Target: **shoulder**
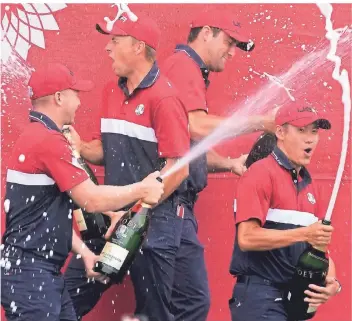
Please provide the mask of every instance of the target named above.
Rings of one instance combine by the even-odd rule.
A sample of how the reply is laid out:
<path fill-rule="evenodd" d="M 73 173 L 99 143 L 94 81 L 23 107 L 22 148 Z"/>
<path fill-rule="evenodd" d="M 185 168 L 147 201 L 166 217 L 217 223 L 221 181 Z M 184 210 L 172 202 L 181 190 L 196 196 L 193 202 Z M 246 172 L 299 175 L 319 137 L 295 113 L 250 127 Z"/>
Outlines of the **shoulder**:
<path fill-rule="evenodd" d="M 274 171 L 277 170 L 277 165 L 274 159 L 269 155 L 269 156 L 256 162 L 251 165 L 245 173 L 241 176 L 240 181 L 241 182 L 251 182 L 254 184 L 260 184 L 267 183 L 271 182 L 273 174 Z"/>
<path fill-rule="evenodd" d="M 174 74 L 176 72 L 182 74 L 183 74 L 183 72 L 187 70 L 187 73 L 183 75 L 186 76 L 193 76 L 198 74 L 201 75 L 200 69 L 196 62 L 184 52 L 183 51 L 179 51 L 174 53 L 163 61 L 160 66 L 162 72 L 167 76 L 170 74 Z"/>

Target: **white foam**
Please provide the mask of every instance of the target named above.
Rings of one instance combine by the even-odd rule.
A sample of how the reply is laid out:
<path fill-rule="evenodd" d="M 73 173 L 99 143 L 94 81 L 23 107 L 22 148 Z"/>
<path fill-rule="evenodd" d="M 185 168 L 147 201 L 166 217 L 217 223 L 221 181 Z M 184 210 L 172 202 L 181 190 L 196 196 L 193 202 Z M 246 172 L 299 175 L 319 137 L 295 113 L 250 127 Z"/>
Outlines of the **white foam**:
<path fill-rule="evenodd" d="M 339 164 L 333 189 L 328 208 L 326 213 L 325 220 L 331 221 L 332 212 L 336 201 L 337 194 L 341 183 L 342 174 L 344 170 L 347 153 L 351 112 L 351 101 L 350 84 L 347 69 L 340 71 L 341 65 L 341 57 L 336 55 L 337 47 L 340 37 L 348 29 L 346 28 L 334 30 L 332 24 L 331 18 L 333 7 L 328 3 L 316 3 L 324 17 L 325 15 L 326 23 L 325 28 L 327 32 L 325 36 L 330 42 L 330 49 L 326 58 L 335 64 L 332 74 L 332 78 L 339 82 L 342 88 L 342 102 L 344 106 L 344 127 L 342 141 L 342 145 Z"/>

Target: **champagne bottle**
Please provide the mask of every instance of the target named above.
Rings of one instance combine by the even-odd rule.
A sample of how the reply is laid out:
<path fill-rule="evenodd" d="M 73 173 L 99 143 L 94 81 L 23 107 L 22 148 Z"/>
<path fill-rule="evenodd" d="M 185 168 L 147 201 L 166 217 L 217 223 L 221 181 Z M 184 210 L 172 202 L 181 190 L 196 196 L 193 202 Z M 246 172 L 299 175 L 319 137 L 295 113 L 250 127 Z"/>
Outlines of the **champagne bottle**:
<path fill-rule="evenodd" d="M 106 232 L 110 223 L 110 218 L 102 213 L 89 213 L 83 209 L 78 208 L 73 211 L 73 214 L 82 238 L 84 240 L 88 240 L 97 238 L 101 238 Z M 94 184 L 99 185 L 98 181 L 92 170 L 88 164 L 84 160 L 77 151 L 71 147 L 72 148 L 73 162 L 74 163 L 85 171 L 93 182 Z M 70 143 L 72 139 L 69 129 L 64 129 L 63 132 L 64 135 Z"/>
<path fill-rule="evenodd" d="M 313 318 L 316 312 L 317 308 L 309 307 L 309 303 L 303 300 L 308 296 L 303 292 L 309 289 L 309 284 L 315 284 L 319 286 L 325 286 L 325 279 L 327 275 L 329 267 L 329 260 L 326 256 L 326 248 L 309 246 L 299 257 L 294 274 L 289 284 L 289 288 L 285 296 L 286 298 L 286 305 L 288 314 L 290 320 L 305 320 Z M 330 225 L 330 221 L 323 220 L 323 224 Z"/>
<path fill-rule="evenodd" d="M 106 244 L 102 251 L 94 269 L 94 271 L 104 274 L 108 276 L 117 283 L 122 282 L 134 259 L 141 247 L 146 236 L 150 222 L 151 206 L 140 201 L 133 206 L 130 210 L 125 213 L 116 225 L 112 233 L 110 240 L 106 242 Z"/>
<path fill-rule="evenodd" d="M 245 165 L 248 168 L 254 163 L 257 161 L 266 157 L 273 151 L 275 146 L 276 146 L 276 137 L 274 134 L 270 133 L 263 133 L 257 140 L 252 147 L 248 155 Z"/>

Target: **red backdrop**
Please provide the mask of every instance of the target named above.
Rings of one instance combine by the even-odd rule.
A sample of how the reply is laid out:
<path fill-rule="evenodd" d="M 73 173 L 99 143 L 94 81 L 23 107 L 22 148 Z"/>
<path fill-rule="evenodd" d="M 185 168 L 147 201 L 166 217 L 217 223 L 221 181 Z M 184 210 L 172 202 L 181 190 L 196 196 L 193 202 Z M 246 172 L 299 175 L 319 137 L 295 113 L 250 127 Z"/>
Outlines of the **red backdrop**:
<path fill-rule="evenodd" d="M 76 116 L 76 127 L 86 141 L 91 138 L 92 128 L 98 126 L 98 114 L 101 91 L 107 80 L 114 77 L 111 71 L 111 64 L 104 51 L 108 38 L 95 32 L 95 24 L 105 16 L 114 18 L 116 10 L 109 4 L 70 4 L 66 6 L 2 4 L 2 27 L 4 31 L 1 50 L 11 57 L 2 64 L 2 186 L 1 191 L 4 196 L 7 157 L 22 127 L 27 121 L 27 115 L 30 108 L 26 83 L 31 70 L 43 63 L 58 61 L 64 63 L 82 77 L 95 80 L 96 86 L 92 93 L 82 94 L 82 106 Z M 208 94 L 210 113 L 227 115 L 230 109 L 235 110 L 253 94 L 268 83 L 268 79 L 259 76 L 252 71 L 265 72 L 278 76 L 309 52 L 326 48 L 328 44 L 324 37 L 325 20 L 316 5 L 300 4 L 246 4 L 209 5 L 167 4 L 134 4 L 129 7 L 137 13 L 142 11 L 156 20 L 163 34 L 158 55 L 160 61 L 172 53 L 175 44 L 186 40 L 191 16 L 204 6 L 210 10 L 216 6 L 238 13 L 243 17 L 243 22 L 256 43 L 256 49 L 250 54 L 238 52 L 224 73 L 210 75 L 211 84 Z M 234 283 L 228 272 L 234 237 L 233 208 L 237 179 L 231 174 L 218 174 L 209 176 L 209 185 L 201 195 L 196 207 L 196 213 L 199 221 L 200 239 L 204 243 L 211 290 L 212 304 L 208 321 L 230 321 L 227 303 Z M 332 64 L 325 64 L 326 52 L 318 56 L 315 62 L 319 67 L 307 70 L 303 65 L 288 87 L 295 89 L 293 95 L 305 97 L 317 104 L 319 111 L 331 120 L 333 127 L 331 131 L 322 133 L 320 145 L 314 157 L 310 170 L 321 186 L 325 197 L 329 200 L 335 179 L 341 151 L 344 112 L 341 100 L 341 86 L 331 78 Z M 333 213 L 333 223 L 335 230 L 330 253 L 336 262 L 338 276 L 344 288 L 341 294 L 319 309 L 316 320 L 327 321 L 346 321 L 351 320 L 351 252 L 351 140 L 340 188 Z M 131 285 L 128 279 L 123 285 L 112 287 L 103 297 L 97 306 L 84 320 L 117 320 L 122 313 L 134 311 L 134 300 Z M 247 151 L 257 135 L 252 134 L 222 144 L 216 148 L 225 155 L 235 157 Z M 333 4 L 333 17 L 334 29 L 352 25 L 351 5 Z M 351 72 L 351 29 L 347 29 L 337 52 L 343 56 L 342 67 Z M 281 103 L 286 95 L 283 90 L 276 98 L 275 103 Z M 4 231 L 5 216 L 2 206 L 1 231 Z M 98 167 L 97 174 L 102 177 L 102 170 Z"/>

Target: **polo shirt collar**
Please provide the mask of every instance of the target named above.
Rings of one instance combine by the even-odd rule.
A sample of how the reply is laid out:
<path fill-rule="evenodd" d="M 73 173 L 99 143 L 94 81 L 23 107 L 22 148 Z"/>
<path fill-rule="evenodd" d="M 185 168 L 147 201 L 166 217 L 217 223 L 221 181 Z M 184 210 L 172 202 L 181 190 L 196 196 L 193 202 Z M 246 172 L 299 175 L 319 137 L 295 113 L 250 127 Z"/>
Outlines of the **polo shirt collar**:
<path fill-rule="evenodd" d="M 195 62 L 196 62 L 200 69 L 202 73 L 202 74 L 206 87 L 208 87 L 210 83 L 209 79 L 208 81 L 209 73 L 210 73 L 208 68 L 204 62 L 201 58 L 196 52 L 196 51 L 191 48 L 190 46 L 181 44 L 178 44 L 175 49 L 175 52 L 180 52 L 180 51 L 184 52 Z"/>
<path fill-rule="evenodd" d="M 57 131 L 61 133 L 62 132 L 58 127 L 53 120 L 52 120 L 47 116 L 45 114 L 35 111 L 31 110 L 33 111 L 30 111 L 29 116 L 31 122 L 39 122 L 41 123 L 48 128 L 48 129 Z"/>
<path fill-rule="evenodd" d="M 288 171 L 289 171 L 294 182 L 298 189 L 298 190 L 302 190 L 303 188 L 312 182 L 312 179 L 308 171 L 305 167 L 302 167 L 299 173 L 299 174 L 302 179 L 302 181 L 298 182 L 298 178 L 296 169 L 294 168 L 292 164 L 284 153 L 276 146 L 275 147 L 271 155 L 276 161 L 279 165 L 283 167 Z"/>
<path fill-rule="evenodd" d="M 138 86 L 133 92 L 138 89 L 144 89 L 150 87 L 155 83 L 158 78 L 160 74 L 160 71 L 156 61 L 153 65 L 153 66 Z M 134 93 L 129 94 L 127 86 L 127 78 L 125 77 L 120 77 L 118 81 L 118 86 L 122 89 L 126 96 L 130 96 Z"/>

